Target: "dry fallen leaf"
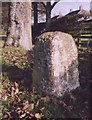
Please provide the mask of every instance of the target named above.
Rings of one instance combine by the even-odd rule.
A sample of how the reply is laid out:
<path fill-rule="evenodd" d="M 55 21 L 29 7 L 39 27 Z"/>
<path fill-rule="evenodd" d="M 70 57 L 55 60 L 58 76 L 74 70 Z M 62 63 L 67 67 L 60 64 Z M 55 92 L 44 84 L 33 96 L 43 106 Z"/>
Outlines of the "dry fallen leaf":
<path fill-rule="evenodd" d="M 29 115 L 32 117 L 34 117 L 34 115 L 32 114 Z"/>
<path fill-rule="evenodd" d="M 2 100 L 5 101 L 6 101 L 8 96 L 7 95 L 6 90 L 3 90 L 2 96 Z"/>
<path fill-rule="evenodd" d="M 26 113 L 25 113 L 21 115 L 20 118 L 24 118 L 26 115 Z"/>
<path fill-rule="evenodd" d="M 23 108 L 23 110 L 27 110 L 29 106 L 29 104 L 26 104 Z"/>
<path fill-rule="evenodd" d="M 15 82 L 15 87 L 18 88 L 19 86 L 17 82 Z"/>
<path fill-rule="evenodd" d="M 17 88 L 15 91 L 15 95 L 19 93 L 19 89 Z"/>
<path fill-rule="evenodd" d="M 36 113 L 35 116 L 38 120 L 39 119 L 41 118 L 41 115 L 38 113 Z"/>
<path fill-rule="evenodd" d="M 28 106 L 28 111 L 30 111 L 31 112 L 34 108 L 34 103 L 31 103 L 29 107 Z"/>
<path fill-rule="evenodd" d="M 39 110 L 42 111 L 46 108 L 44 107 L 43 107 Z"/>
<path fill-rule="evenodd" d="M 16 92 L 14 92 L 15 90 L 15 89 L 12 85 L 11 92 L 11 96 L 14 97 L 14 93 Z"/>
<path fill-rule="evenodd" d="M 39 102 L 38 100 L 35 106 L 38 107 L 39 103 Z"/>
<path fill-rule="evenodd" d="M 7 95 L 3 95 L 5 96 L 2 96 L 2 100 L 5 101 L 7 100 Z"/>

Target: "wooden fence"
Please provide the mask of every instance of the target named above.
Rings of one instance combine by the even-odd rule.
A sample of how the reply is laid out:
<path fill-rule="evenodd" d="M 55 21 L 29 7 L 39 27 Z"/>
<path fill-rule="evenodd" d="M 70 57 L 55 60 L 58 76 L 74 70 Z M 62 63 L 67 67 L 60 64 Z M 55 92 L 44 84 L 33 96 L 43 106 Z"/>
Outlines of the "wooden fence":
<path fill-rule="evenodd" d="M 70 34 L 76 39 L 78 40 L 76 42 L 78 46 L 80 45 L 78 44 L 83 44 L 84 43 L 87 47 L 89 43 L 89 46 L 92 46 L 92 20 L 85 20 L 87 21 L 84 20 L 79 22 L 78 22 L 76 26 L 77 27 L 74 27 L 71 25 L 72 26 L 68 25 L 69 30 L 68 28 L 66 32 Z"/>

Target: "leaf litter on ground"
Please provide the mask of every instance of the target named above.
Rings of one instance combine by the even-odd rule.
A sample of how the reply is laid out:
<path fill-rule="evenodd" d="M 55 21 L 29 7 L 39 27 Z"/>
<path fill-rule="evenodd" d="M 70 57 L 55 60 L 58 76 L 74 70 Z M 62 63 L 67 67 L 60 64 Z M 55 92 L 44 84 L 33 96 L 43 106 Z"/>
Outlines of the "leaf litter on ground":
<path fill-rule="evenodd" d="M 34 62 L 33 59 L 33 55 L 32 53 L 30 54 L 20 48 L 6 47 L 8 48 L 3 48 L 2 62 L 3 68 L 2 75 L 3 73 L 2 82 L 2 118 L 3 120 L 8 119 L 30 119 L 34 118 L 38 119 L 47 118 L 51 118 L 58 117 L 58 115 L 63 116 L 73 116 L 73 113 L 75 117 L 78 116 L 82 118 L 83 117 L 87 117 L 88 115 L 87 111 L 89 110 L 89 105 L 87 97 L 89 95 L 87 85 L 88 80 L 90 76 L 89 75 L 89 67 L 88 54 L 92 54 L 92 50 L 88 51 L 87 49 L 81 47 L 79 50 L 79 68 L 81 76 L 80 77 L 83 90 L 83 93 L 82 98 L 80 97 L 82 92 L 78 92 L 78 91 L 75 92 L 64 100 L 60 100 L 59 103 L 53 98 L 52 100 L 48 95 L 42 96 L 40 96 L 32 86 L 32 81 L 31 74 L 33 67 Z M 67 98 L 68 100 L 68 102 L 67 102 Z M 71 113 L 68 112 L 72 111 L 71 112 Z M 85 67 L 84 65 L 85 62 Z M 80 111 L 79 109 L 80 106 Z M 82 56 L 82 60 L 81 58 Z M 86 98 L 85 96 L 86 94 Z"/>

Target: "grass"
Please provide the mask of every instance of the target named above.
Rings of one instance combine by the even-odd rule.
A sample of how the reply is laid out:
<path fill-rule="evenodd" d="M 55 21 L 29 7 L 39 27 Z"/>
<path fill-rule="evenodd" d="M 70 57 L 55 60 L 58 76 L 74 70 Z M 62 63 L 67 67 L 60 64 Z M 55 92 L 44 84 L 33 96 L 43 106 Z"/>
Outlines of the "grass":
<path fill-rule="evenodd" d="M 34 55 L 28 53 L 23 49 L 19 47 L 20 48 L 10 47 L 5 47 L 7 48 L 2 48 L 3 53 L 2 54 L 2 61 L 1 61 L 3 69 L 2 70 L 3 74 L 2 79 L 2 105 L 2 111 L 3 115 L 2 118 L 5 119 L 28 119 L 37 118 L 41 119 L 45 118 L 49 119 L 52 118 L 56 119 L 54 118 L 75 118 L 79 117 L 80 118 L 84 118 L 89 116 L 89 105 L 88 107 L 89 101 L 89 95 L 90 97 L 89 88 L 89 83 L 88 83 L 90 75 L 89 74 L 89 65 L 90 60 L 88 59 L 88 55 L 92 53 L 92 49 L 89 50 L 85 47 L 80 47 L 79 50 L 79 64 L 80 80 L 81 88 L 78 89 L 74 91 L 69 95 L 67 95 L 60 100 L 59 101 L 56 99 L 47 95 L 42 95 L 44 96 L 39 95 L 35 89 L 32 85 L 32 80 L 31 75 L 33 67 L 33 57 L 32 59 L 30 58 Z M 83 113 L 81 112 L 84 111 Z"/>

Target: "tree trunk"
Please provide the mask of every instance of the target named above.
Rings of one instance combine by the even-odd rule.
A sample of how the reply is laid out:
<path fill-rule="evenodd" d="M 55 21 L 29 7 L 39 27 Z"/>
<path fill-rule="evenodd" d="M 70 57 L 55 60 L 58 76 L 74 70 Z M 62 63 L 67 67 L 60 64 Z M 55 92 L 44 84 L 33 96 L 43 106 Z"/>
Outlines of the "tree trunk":
<path fill-rule="evenodd" d="M 46 30 L 49 31 L 50 29 L 51 17 L 51 2 L 47 2 L 46 9 Z"/>
<path fill-rule="evenodd" d="M 53 8 L 57 3 L 58 2 L 54 2 L 52 5 L 51 2 L 41 2 L 41 3 L 44 7 L 46 10 L 46 31 L 50 31 L 51 19 L 51 11 Z"/>
<path fill-rule="evenodd" d="M 12 2 L 10 8 L 10 22 L 9 33 L 7 38 L 6 45 L 11 45 L 9 46 L 14 45 L 19 45 L 23 47 L 24 49 L 29 50 L 32 48 L 32 44 L 31 29 L 31 2 Z"/>
<path fill-rule="evenodd" d="M 38 8 L 38 3 L 37 2 L 33 2 L 34 7 L 33 11 L 34 9 L 34 26 L 33 33 L 33 37 L 34 37 L 37 31 L 36 29 L 38 21 L 38 10 L 37 6 Z"/>
<path fill-rule="evenodd" d="M 36 2 L 33 3 L 34 7 L 34 25 L 37 25 L 38 21 L 38 10 L 37 6 L 38 8 L 38 3 Z"/>

